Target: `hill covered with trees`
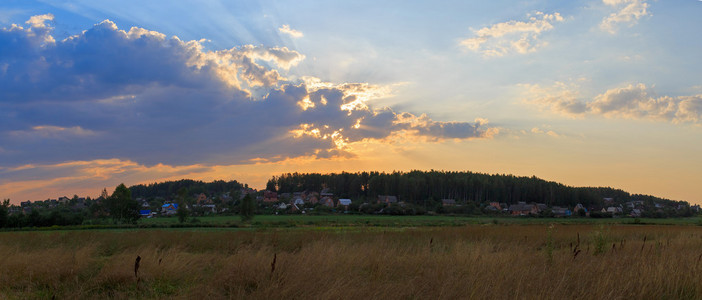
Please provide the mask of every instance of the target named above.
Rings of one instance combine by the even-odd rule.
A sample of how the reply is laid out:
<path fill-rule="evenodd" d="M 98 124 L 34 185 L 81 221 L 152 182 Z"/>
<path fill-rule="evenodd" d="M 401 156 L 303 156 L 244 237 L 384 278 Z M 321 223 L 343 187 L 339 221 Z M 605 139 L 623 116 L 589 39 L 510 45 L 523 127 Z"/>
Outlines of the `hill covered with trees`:
<path fill-rule="evenodd" d="M 645 195 L 631 194 L 623 190 L 607 187 L 573 187 L 535 177 L 521 177 L 512 175 L 475 173 L 467 171 L 421 171 L 416 170 L 408 172 L 368 172 L 319 174 L 321 173 L 289 173 L 271 178 L 267 183 L 267 189 L 283 193 L 288 193 L 328 189 L 338 197 L 356 199 L 372 199 L 380 195 L 396 195 L 399 200 L 418 205 L 431 206 L 438 204 L 443 199 L 455 199 L 457 203 L 483 203 L 496 202 L 510 204 L 520 202 L 533 202 L 544 203 L 550 206 L 559 206 L 572 207 L 580 203 L 587 207 L 603 207 L 607 198 L 616 203 L 621 204 L 631 201 L 643 201 L 652 205 L 656 202 L 670 207 L 679 204 L 690 205 L 685 201 L 677 201 Z"/>
<path fill-rule="evenodd" d="M 161 183 L 144 184 L 136 185 L 129 187 L 134 198 L 143 198 L 147 199 L 161 197 L 159 198 L 169 199 L 176 195 L 178 191 L 184 188 L 190 193 L 198 194 L 200 193 L 204 193 L 208 195 L 216 195 L 228 193 L 234 190 L 238 191 L 244 188 L 248 188 L 248 185 L 240 183 L 235 180 L 229 181 L 218 180 L 211 182 L 206 182 L 187 179 L 181 179 L 183 180 L 161 182 Z"/>

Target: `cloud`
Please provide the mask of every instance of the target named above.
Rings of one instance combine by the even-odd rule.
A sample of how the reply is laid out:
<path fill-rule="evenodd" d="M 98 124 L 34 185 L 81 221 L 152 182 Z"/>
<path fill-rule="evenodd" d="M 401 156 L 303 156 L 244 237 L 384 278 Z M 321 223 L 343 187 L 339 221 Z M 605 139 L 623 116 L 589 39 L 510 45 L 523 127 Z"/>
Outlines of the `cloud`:
<path fill-rule="evenodd" d="M 106 20 L 80 33 L 52 43 L 52 29 L 48 24 L 52 17 L 32 17 L 27 28 L 16 25 L 0 30 L 0 129 L 0 166 L 10 167 L 28 164 L 56 164 L 69 161 L 90 161 L 115 158 L 143 165 L 207 165 L 243 163 L 257 161 L 279 161 L 297 157 L 352 157 L 354 143 L 386 140 L 401 133 L 408 139 L 419 138 L 435 142 L 451 139 L 489 138 L 498 132 L 484 121 L 437 121 L 424 114 L 398 112 L 389 107 L 376 107 L 375 101 L 392 95 L 392 87 L 365 83 L 329 83 L 316 78 L 300 76 L 298 81 L 288 79 L 287 72 L 305 59 L 304 55 L 288 48 L 246 45 L 215 51 L 204 50 L 199 41 L 185 41 L 143 28 L 119 29 L 115 23 Z"/>
<path fill-rule="evenodd" d="M 40 125 L 38 126 L 34 126 L 29 130 L 24 130 L 12 131 L 8 134 L 21 138 L 45 139 L 50 138 L 57 138 L 62 139 L 66 138 L 85 137 L 95 136 L 98 134 L 93 131 L 84 129 L 79 126 L 70 127 L 70 128 L 55 126 L 44 126 Z"/>
<path fill-rule="evenodd" d="M 486 57 L 501 56 L 514 53 L 524 54 L 535 51 L 547 43 L 539 41 L 540 33 L 554 29 L 553 23 L 565 21 L 559 13 L 547 14 L 541 12 L 537 12 L 532 15 L 527 15 L 528 21 L 520 21 L 512 20 L 476 30 L 473 30 L 475 37 L 470 38 L 460 41 L 460 45 L 469 50 L 481 53 Z"/>
<path fill-rule="evenodd" d="M 291 28 L 289 25 L 285 24 L 278 29 L 279 31 L 280 32 L 288 35 L 292 37 L 293 38 L 300 38 L 304 36 L 305 35 L 301 32 L 297 30 Z"/>
<path fill-rule="evenodd" d="M 637 23 L 639 19 L 645 16 L 651 16 L 650 12 L 647 11 L 648 5 L 645 0 L 603 0 L 603 3 L 609 6 L 617 9 L 617 11 L 604 18 L 600 24 L 600 28 L 603 30 L 613 34 L 616 33 L 619 24 L 625 24 L 632 26 Z"/>
<path fill-rule="evenodd" d="M 530 131 L 532 134 L 539 135 L 547 135 L 551 137 L 556 138 L 557 138 L 562 136 L 552 130 L 537 128 L 539 127 L 535 127 L 530 130 Z"/>
<path fill-rule="evenodd" d="M 570 87 L 563 83 L 558 82 L 552 87 L 542 87 L 538 85 L 523 85 L 527 90 L 528 98 L 527 102 L 536 104 L 540 106 L 545 107 L 556 113 L 568 116 L 574 118 L 581 117 L 587 110 L 587 106 L 585 102 L 579 98 L 579 96 L 574 88 Z"/>
<path fill-rule="evenodd" d="M 577 93 L 572 88 L 560 83 L 551 88 L 542 88 L 538 86 L 528 86 L 530 97 L 529 102 L 546 108 L 556 113 L 572 116 L 581 117 L 588 115 L 600 115 L 610 118 L 637 119 L 670 122 L 676 124 L 692 123 L 698 125 L 702 123 L 702 95 L 684 96 L 659 96 L 649 87 L 642 83 L 628 85 L 624 87 L 611 89 L 595 97 L 589 101 L 576 97 Z"/>
<path fill-rule="evenodd" d="M 46 195 L 61 196 L 69 196 L 73 194 L 96 196 L 102 187 L 113 187 L 122 182 L 152 182 L 155 178 L 168 179 L 178 179 L 196 174 L 205 174 L 209 172 L 213 172 L 215 168 L 200 165 L 174 166 L 160 164 L 152 166 L 145 166 L 129 160 L 109 159 L 87 161 L 75 161 L 52 164 L 32 164 L 9 168 L 0 168 L 0 188 L 3 192 L 3 196 L 17 201 L 45 199 Z M 23 198 L 15 199 L 22 194 Z M 67 190 L 72 194 L 66 194 Z"/>

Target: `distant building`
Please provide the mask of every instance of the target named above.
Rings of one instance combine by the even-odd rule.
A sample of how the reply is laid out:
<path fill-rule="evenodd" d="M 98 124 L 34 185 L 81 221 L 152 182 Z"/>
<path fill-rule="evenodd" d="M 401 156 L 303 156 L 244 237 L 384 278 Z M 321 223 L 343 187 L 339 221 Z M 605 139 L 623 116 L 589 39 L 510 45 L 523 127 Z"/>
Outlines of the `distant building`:
<path fill-rule="evenodd" d="M 161 208 L 161 214 L 166 215 L 172 215 L 176 213 L 178 208 L 178 204 L 174 203 L 165 203 L 167 204 L 163 204 Z"/>
<path fill-rule="evenodd" d="M 508 210 L 511 215 L 534 215 L 538 214 L 542 211 L 548 210 L 548 206 L 542 203 L 534 203 L 528 204 L 525 202 L 518 202 L 517 204 L 513 204 L 509 206 Z"/>
<path fill-rule="evenodd" d="M 453 199 L 442 199 L 442 206 L 446 207 L 450 206 L 454 206 L 456 205 L 456 201 Z"/>
<path fill-rule="evenodd" d="M 264 190 L 263 201 L 263 202 L 270 203 L 274 203 L 279 201 L 278 198 L 278 194 L 275 192 L 266 190 L 265 192 Z"/>
<path fill-rule="evenodd" d="M 555 217 L 564 217 L 571 216 L 571 211 L 567 208 L 562 207 L 554 206 L 551 210 Z"/>
<path fill-rule="evenodd" d="M 643 209 L 632 209 L 631 213 L 630 214 L 631 217 L 641 217 L 643 211 L 641 210 Z"/>
<path fill-rule="evenodd" d="M 343 206 L 345 210 L 348 210 L 348 206 L 351 205 L 352 202 L 351 199 L 339 199 L 337 206 Z"/>
<path fill-rule="evenodd" d="M 212 200 L 207 197 L 204 193 L 200 193 L 196 198 L 196 203 L 199 205 L 211 204 L 213 203 Z"/>
<path fill-rule="evenodd" d="M 398 203 L 397 198 L 396 196 L 382 195 L 378 195 L 378 204 L 384 203 L 387 204 Z"/>
<path fill-rule="evenodd" d="M 334 196 L 330 189 L 328 188 L 324 188 L 320 193 L 320 197 L 332 197 Z"/>
<path fill-rule="evenodd" d="M 490 201 L 489 206 L 494 207 L 497 211 L 502 210 L 505 206 L 506 208 L 506 205 L 504 206 L 497 202 L 491 202 Z"/>
<path fill-rule="evenodd" d="M 329 197 L 322 197 L 320 201 L 321 204 L 330 207 L 335 207 L 333 198 Z"/>

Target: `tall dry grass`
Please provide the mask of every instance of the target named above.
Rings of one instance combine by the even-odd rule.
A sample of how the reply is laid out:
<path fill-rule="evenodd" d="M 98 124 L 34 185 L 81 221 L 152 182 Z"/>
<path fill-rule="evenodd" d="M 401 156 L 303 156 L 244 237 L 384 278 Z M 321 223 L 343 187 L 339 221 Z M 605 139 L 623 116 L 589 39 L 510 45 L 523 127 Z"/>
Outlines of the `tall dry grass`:
<path fill-rule="evenodd" d="M 570 225 L 566 226 L 528 225 L 486 225 L 454 228 L 408 229 L 384 231 L 358 229 L 346 231 L 284 230 L 252 231 L 173 231 L 165 230 L 46 232 L 0 232 L 0 299 L 132 299 L 403 299 L 439 298 L 444 299 L 621 299 L 637 298 L 700 299 L 702 293 L 702 228 L 691 226 L 626 226 Z M 135 275 L 135 259 L 141 256 L 137 279 Z M 581 252 L 574 256 L 576 244 Z"/>

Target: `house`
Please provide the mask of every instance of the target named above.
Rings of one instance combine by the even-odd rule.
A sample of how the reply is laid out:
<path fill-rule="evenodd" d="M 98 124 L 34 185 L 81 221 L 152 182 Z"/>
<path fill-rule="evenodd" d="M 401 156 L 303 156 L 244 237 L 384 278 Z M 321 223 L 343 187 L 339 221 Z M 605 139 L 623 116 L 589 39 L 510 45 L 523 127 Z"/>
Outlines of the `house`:
<path fill-rule="evenodd" d="M 501 206 L 500 203 L 496 202 L 490 202 L 489 205 L 490 207 L 494 207 L 496 211 L 497 209 L 498 211 L 504 209 L 502 208 L 507 206 Z"/>
<path fill-rule="evenodd" d="M 382 195 L 378 195 L 378 202 L 376 203 L 380 204 L 384 203 L 387 204 L 398 203 L 397 198 L 396 196 Z"/>
<path fill-rule="evenodd" d="M 151 208 L 150 207 L 150 205 L 148 201 L 144 199 L 138 199 L 136 200 L 140 202 L 140 206 L 145 209 Z"/>
<path fill-rule="evenodd" d="M 611 207 L 607 207 L 606 211 L 603 207 L 603 212 L 609 213 L 613 215 L 617 214 L 621 214 L 623 210 L 622 211 L 622 207 L 621 207 L 609 206 Z"/>
<path fill-rule="evenodd" d="M 351 199 L 339 199 L 337 206 L 344 206 L 344 209 L 347 210 L 348 210 L 348 206 L 351 205 L 352 202 Z"/>
<path fill-rule="evenodd" d="M 251 194 L 257 193 L 256 192 L 254 189 L 250 188 L 242 188 L 240 191 L 239 200 L 243 199 L 246 195 Z"/>
<path fill-rule="evenodd" d="M 71 206 L 71 210 L 76 211 L 81 211 L 88 208 L 87 207 L 84 203 L 85 202 L 78 202 Z"/>
<path fill-rule="evenodd" d="M 537 211 L 537 213 L 544 211 L 548 209 L 548 206 L 546 204 L 540 203 L 536 203 Z"/>
<path fill-rule="evenodd" d="M 334 196 L 330 189 L 328 188 L 324 188 L 320 193 L 320 197 L 332 197 Z"/>
<path fill-rule="evenodd" d="M 442 199 L 442 203 L 443 207 L 451 206 L 455 206 L 456 205 L 456 201 L 453 199 Z"/>
<path fill-rule="evenodd" d="M 643 211 L 640 209 L 632 209 L 631 213 L 630 214 L 631 217 L 641 217 Z"/>
<path fill-rule="evenodd" d="M 562 207 L 554 206 L 551 210 L 556 217 L 564 217 L 571 216 L 571 211 L 567 208 Z"/>
<path fill-rule="evenodd" d="M 202 208 L 203 208 L 204 212 L 209 213 L 215 213 L 217 212 L 216 205 L 214 204 L 204 204 L 199 206 Z"/>
<path fill-rule="evenodd" d="M 509 206 L 508 211 L 509 211 L 511 215 L 519 216 L 520 215 L 527 215 L 531 214 L 533 210 L 537 210 L 534 206 L 530 204 L 526 204 L 526 202 L 518 202 L 517 204 L 513 204 Z"/>
<path fill-rule="evenodd" d="M 292 201 L 293 206 L 294 205 L 299 206 L 303 206 L 305 203 L 303 199 L 300 197 L 298 197 L 296 198 Z"/>
<path fill-rule="evenodd" d="M 548 208 L 545 204 L 528 204 L 525 202 L 519 202 L 516 204 L 511 204 L 508 210 L 511 215 L 523 215 L 538 214 L 542 211 Z"/>
<path fill-rule="evenodd" d="M 172 215 L 176 213 L 178 208 L 178 204 L 174 203 L 165 203 L 167 204 L 163 204 L 161 208 L 161 214 L 166 215 Z"/>
<path fill-rule="evenodd" d="M 278 209 L 281 210 L 286 210 L 288 207 L 288 205 L 284 203 L 281 203 L 275 207 Z"/>
<path fill-rule="evenodd" d="M 263 201 L 263 202 L 268 203 L 273 203 L 278 202 L 278 196 L 276 192 L 266 190 L 265 192 L 264 190 Z"/>
<path fill-rule="evenodd" d="M 329 197 L 323 197 L 320 201 L 321 204 L 330 207 L 335 207 L 333 198 Z"/>
<path fill-rule="evenodd" d="M 584 211 L 584 214 L 588 215 L 588 210 L 582 204 L 578 203 L 573 210 L 574 213 L 578 213 L 578 215 L 580 211 Z"/>
<path fill-rule="evenodd" d="M 211 204 L 213 203 L 212 200 L 207 197 L 204 193 L 200 193 L 196 198 L 196 202 L 198 205 Z"/>
<path fill-rule="evenodd" d="M 314 204 L 318 203 L 320 198 L 320 194 L 316 192 L 310 192 L 308 193 L 304 193 L 303 195 L 305 202 Z M 324 196 L 326 197 L 332 197 L 330 193 L 329 195 Z"/>
<path fill-rule="evenodd" d="M 639 200 L 635 201 L 630 201 L 625 203 L 625 205 L 632 209 L 637 208 L 641 209 L 644 205 L 644 202 Z"/>
<path fill-rule="evenodd" d="M 153 214 L 151 210 L 140 210 L 139 212 L 141 217 L 144 218 L 150 218 L 154 215 Z"/>

